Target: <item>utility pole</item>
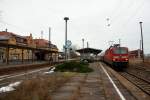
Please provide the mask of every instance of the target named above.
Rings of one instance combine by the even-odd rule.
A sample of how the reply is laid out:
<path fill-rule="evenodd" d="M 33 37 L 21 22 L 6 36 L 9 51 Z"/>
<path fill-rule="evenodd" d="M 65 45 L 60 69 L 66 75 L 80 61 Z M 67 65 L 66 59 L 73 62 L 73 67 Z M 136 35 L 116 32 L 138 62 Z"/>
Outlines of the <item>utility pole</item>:
<path fill-rule="evenodd" d="M 51 28 L 49 26 L 49 48 L 51 51 Z M 49 56 L 49 62 L 51 66 L 52 63 L 52 53 L 50 51 Z"/>
<path fill-rule="evenodd" d="M 51 45 L 51 27 L 49 27 L 49 48 Z"/>
<path fill-rule="evenodd" d="M 69 17 L 64 17 L 65 23 L 65 61 L 67 61 L 67 22 L 69 19 Z"/>
<path fill-rule="evenodd" d="M 87 41 L 87 48 L 89 48 L 89 43 Z"/>
<path fill-rule="evenodd" d="M 41 39 L 43 39 L 43 29 L 41 32 Z"/>
<path fill-rule="evenodd" d="M 138 57 L 140 60 L 141 56 L 141 38 L 140 41 L 140 46 L 138 52 Z"/>
<path fill-rule="evenodd" d="M 119 46 L 121 46 L 121 39 L 119 39 Z"/>
<path fill-rule="evenodd" d="M 84 38 L 82 39 L 83 47 L 83 60 L 84 58 Z"/>
<path fill-rule="evenodd" d="M 140 51 L 141 49 L 141 38 L 140 40 Z"/>
<path fill-rule="evenodd" d="M 142 50 L 142 57 L 143 55 L 142 59 L 143 57 L 143 63 L 144 61 L 144 52 L 143 41 L 143 37 L 142 24 L 144 22 L 139 22 L 140 24 L 141 34 L 141 38 Z"/>

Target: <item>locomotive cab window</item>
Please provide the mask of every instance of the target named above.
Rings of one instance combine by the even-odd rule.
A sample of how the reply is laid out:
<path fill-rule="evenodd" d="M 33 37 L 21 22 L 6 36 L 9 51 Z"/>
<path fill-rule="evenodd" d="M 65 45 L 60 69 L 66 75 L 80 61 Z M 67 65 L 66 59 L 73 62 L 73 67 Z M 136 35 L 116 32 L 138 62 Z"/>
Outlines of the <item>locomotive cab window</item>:
<path fill-rule="evenodd" d="M 127 54 L 128 52 L 126 49 L 122 48 L 117 48 L 113 50 L 113 54 Z"/>

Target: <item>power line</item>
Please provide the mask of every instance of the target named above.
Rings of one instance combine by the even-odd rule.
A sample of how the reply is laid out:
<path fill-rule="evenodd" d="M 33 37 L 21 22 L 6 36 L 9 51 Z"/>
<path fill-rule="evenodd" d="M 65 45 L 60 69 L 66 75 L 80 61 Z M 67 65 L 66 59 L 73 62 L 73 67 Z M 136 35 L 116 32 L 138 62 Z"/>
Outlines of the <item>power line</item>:
<path fill-rule="evenodd" d="M 135 16 L 140 10 L 143 6 L 145 2 L 144 1 L 144 0 L 140 3 L 139 4 L 135 10 L 132 14 L 130 17 L 129 15 L 129 17 L 125 23 L 121 25 L 123 26 L 122 27 L 126 26 L 128 23 L 132 21 L 132 20 Z"/>
<path fill-rule="evenodd" d="M 114 24 L 114 22 L 118 25 L 117 23 L 121 23 L 122 23 L 120 27 L 121 29 L 122 27 L 125 28 L 125 27 L 128 23 L 132 21 L 132 20 L 135 16 L 140 10 L 143 6 L 145 2 L 144 0 L 140 1 L 139 1 L 137 6 L 136 7 L 136 8 L 133 12 L 133 10 L 128 12 L 126 15 L 130 16 L 123 22 L 125 23 L 119 22 L 121 21 L 116 22 L 116 20 L 119 20 L 120 18 L 120 16 L 122 12 L 119 13 L 116 17 L 112 17 L 111 22 L 110 24 Z M 137 0 L 136 3 L 134 0 L 130 5 L 128 5 L 126 9 L 131 9 L 131 7 L 134 7 L 135 3 L 137 4 Z M 118 10 L 121 11 L 121 10 L 122 9 Z M 131 15 L 128 14 L 131 13 Z M 119 24 L 119 25 L 120 25 L 121 24 Z"/>
<path fill-rule="evenodd" d="M 116 20 L 119 20 L 119 19 L 122 13 L 124 13 L 124 10 L 131 9 L 131 7 L 133 7 L 133 6 L 137 1 L 134 0 L 134 1 L 132 0 L 132 2 L 130 1 L 131 3 L 127 5 L 124 9 L 122 4 L 125 4 L 123 3 L 119 5 L 119 3 L 118 3 L 118 9 L 120 10 L 118 11 L 119 13 L 116 16 L 112 17 L 112 23 L 110 24 L 117 23 L 117 21 Z M 119 21 L 118 23 L 120 23 Z M 121 3 L 121 1 L 120 2 Z M 120 6 L 120 7 L 119 7 Z M 121 8 L 122 8 L 122 9 Z M 115 11 L 114 11 L 115 12 Z"/>
<path fill-rule="evenodd" d="M 116 24 L 114 23 L 118 24 L 116 23 L 121 23 L 119 20 L 118 22 L 116 21 L 120 19 L 121 14 L 125 12 L 123 12 L 124 10 L 125 9 L 129 9 L 130 10 L 133 6 L 134 8 L 135 2 L 137 5 L 137 1 L 133 0 L 135 1 L 131 0 L 133 1 L 123 9 L 121 9 L 123 5 L 121 4 L 124 4 L 120 2 L 122 1 L 119 2 L 117 7 L 116 6 L 116 9 L 115 8 L 111 15 L 113 16 L 111 18 L 110 16 L 111 22 L 110 24 Z M 132 13 L 131 11 L 126 14 L 127 15 L 129 15 L 129 13 L 133 14 L 130 16 L 129 17 L 125 23 L 123 24 L 123 28 L 125 24 L 126 25 L 131 19 L 132 21 L 132 18 L 140 11 L 139 8 L 140 10 L 143 6 L 145 1 L 143 0 L 144 1 L 139 1 L 138 5 L 134 11 Z M 120 12 L 116 15 L 115 16 L 115 12 Z M 118 7 L 118 11 L 115 10 L 117 9 Z"/>

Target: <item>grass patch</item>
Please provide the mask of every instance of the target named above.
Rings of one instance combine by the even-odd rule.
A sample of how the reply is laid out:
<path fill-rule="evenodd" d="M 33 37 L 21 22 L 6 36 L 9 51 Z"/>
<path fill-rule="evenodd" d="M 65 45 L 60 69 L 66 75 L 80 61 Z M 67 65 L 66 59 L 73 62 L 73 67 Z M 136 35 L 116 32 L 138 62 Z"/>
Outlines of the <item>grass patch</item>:
<path fill-rule="evenodd" d="M 90 65 L 88 63 L 82 62 L 65 62 L 65 63 L 58 65 L 54 68 L 57 68 L 53 71 L 64 72 L 75 72 L 84 73 L 91 72 L 94 70 L 88 67 Z"/>
<path fill-rule="evenodd" d="M 74 74 L 70 73 L 60 73 L 53 75 L 49 76 L 45 76 L 39 77 L 33 79 L 27 80 L 23 82 L 17 87 L 15 88 L 17 89 L 8 93 L 6 93 L 2 96 L 0 96 L 0 100 L 51 100 L 51 94 L 55 91 L 71 78 Z"/>

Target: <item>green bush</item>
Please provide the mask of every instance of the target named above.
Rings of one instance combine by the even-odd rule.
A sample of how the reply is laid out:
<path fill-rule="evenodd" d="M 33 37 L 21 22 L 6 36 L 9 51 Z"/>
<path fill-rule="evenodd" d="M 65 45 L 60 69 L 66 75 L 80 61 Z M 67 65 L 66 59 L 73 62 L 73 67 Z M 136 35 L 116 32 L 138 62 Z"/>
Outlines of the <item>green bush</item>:
<path fill-rule="evenodd" d="M 89 63 L 87 62 L 81 61 L 80 64 L 85 65 L 87 65 L 88 67 Z"/>
<path fill-rule="evenodd" d="M 94 70 L 88 67 L 89 64 L 84 62 L 64 62 L 63 64 L 59 65 L 57 65 L 55 70 L 53 71 L 66 72 L 78 72 L 82 73 L 91 72 Z"/>

